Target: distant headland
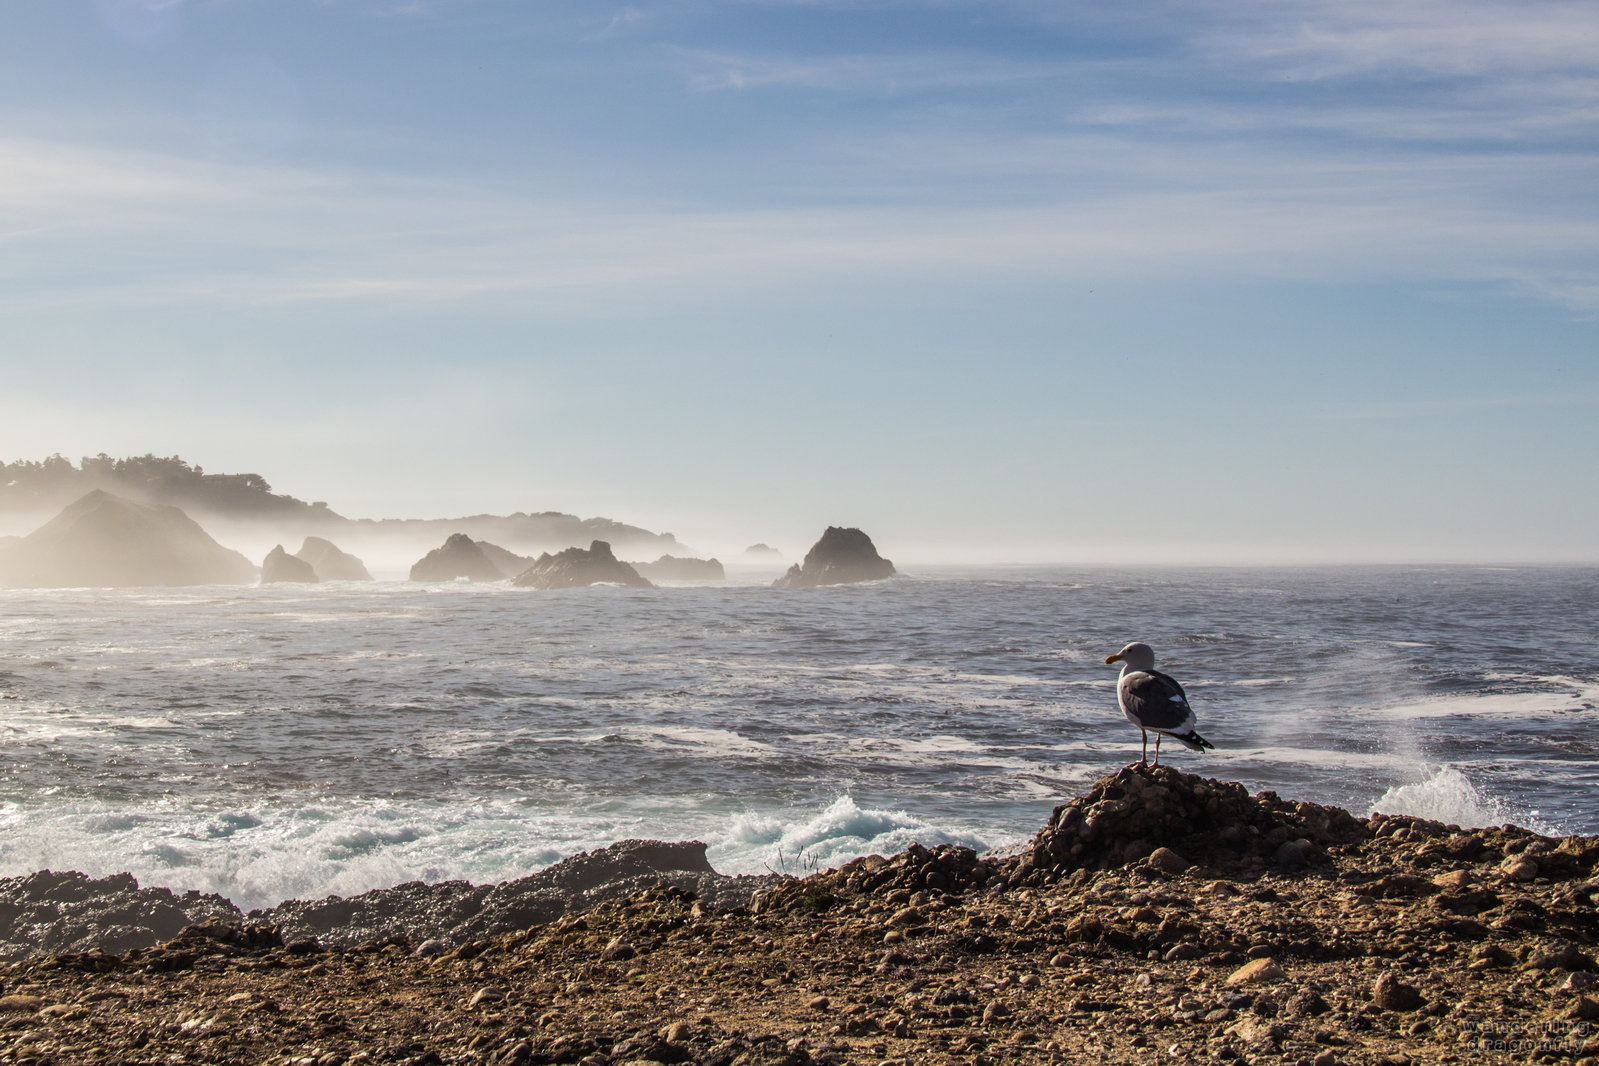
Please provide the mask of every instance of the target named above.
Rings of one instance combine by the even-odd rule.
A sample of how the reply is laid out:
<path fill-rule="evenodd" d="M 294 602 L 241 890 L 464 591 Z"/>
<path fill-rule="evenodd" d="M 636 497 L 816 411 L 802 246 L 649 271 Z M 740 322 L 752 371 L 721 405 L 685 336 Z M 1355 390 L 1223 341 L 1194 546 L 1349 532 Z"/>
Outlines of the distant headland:
<path fill-rule="evenodd" d="M 394 567 L 407 566 L 457 533 L 505 547 L 518 554 L 531 557 L 602 539 L 628 558 L 651 559 L 667 554 L 681 556 L 695 554 L 668 532 L 657 532 L 603 517 L 584 517 L 553 511 L 480 514 L 441 519 L 393 518 L 350 518 L 333 510 L 326 501 L 307 501 L 279 492 L 259 473 L 212 473 L 179 457 L 141 456 L 113 458 L 103 453 L 75 463 L 57 454 L 42 460 L 0 461 L 0 534 L 27 534 L 91 492 L 104 492 L 139 505 L 178 508 L 223 543 L 237 546 L 259 561 L 274 544 L 295 544 L 310 536 L 323 538 L 364 559 L 392 560 Z"/>
<path fill-rule="evenodd" d="M 719 560 L 699 558 L 672 535 L 599 517 L 585 518 L 554 511 L 479 514 L 447 519 L 348 518 L 327 504 L 279 493 L 258 473 L 214 474 L 177 456 L 111 457 L 103 453 L 74 463 L 58 454 L 42 460 L 0 461 L 0 587 L 91 587 L 371 580 L 369 566 L 420 581 L 500 581 L 541 589 L 603 584 L 649 587 L 655 581 L 676 584 L 716 583 L 727 579 Z M 773 583 L 785 586 L 816 586 L 880 580 L 896 573 L 860 529 L 829 526 L 804 559 Z M 775 550 L 757 543 L 745 555 L 782 560 Z M 303 546 L 292 556 L 284 546 L 298 542 Z"/>

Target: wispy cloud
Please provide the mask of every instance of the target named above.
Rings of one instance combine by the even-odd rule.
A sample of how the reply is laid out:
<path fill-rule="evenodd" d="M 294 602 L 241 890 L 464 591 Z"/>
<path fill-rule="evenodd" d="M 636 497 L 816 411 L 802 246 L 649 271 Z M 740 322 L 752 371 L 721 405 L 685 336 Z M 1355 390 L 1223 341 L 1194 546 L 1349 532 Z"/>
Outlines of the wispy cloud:
<path fill-rule="evenodd" d="M 1591 71 L 1599 48 L 1599 6 L 1566 0 L 1291 0 L 1245 0 L 1210 6 L 1213 24 L 1198 37 L 1202 46 L 1214 53 L 1272 64 L 1284 76 L 1327 78 L 1379 71 L 1469 76 L 1535 71 Z"/>
<path fill-rule="evenodd" d="M 865 53 L 817 56 L 799 56 L 776 53 L 733 53 L 681 48 L 675 50 L 685 64 L 689 85 L 700 91 L 794 88 L 843 93 L 920 93 L 1037 82 L 1061 77 L 1066 69 L 1063 64 L 1025 60 L 954 49 L 921 50 L 909 53 Z"/>
<path fill-rule="evenodd" d="M 1123 179 L 1119 187 L 1013 207 L 932 202 L 739 209 L 539 198 L 468 181 L 398 180 L 368 173 L 322 173 L 277 167 L 222 167 L 180 158 L 0 139 L 0 229 L 27 269 L 7 272 L 12 301 L 217 299 L 234 301 L 474 299 L 587 290 L 608 300 L 641 283 L 722 291 L 726 286 L 782 286 L 853 276 L 998 280 L 1030 274 L 1168 277 L 1199 270 L 1242 278 L 1498 280 L 1521 285 L 1547 271 L 1546 297 L 1568 303 L 1588 301 L 1599 281 L 1590 261 L 1599 241 L 1599 218 L 1585 223 L 1478 199 L 1473 190 L 1504 175 L 1510 161 L 1481 160 L 1432 174 L 1394 163 L 1329 162 L 1259 153 L 1243 158 L 1217 151 L 1176 158 L 1149 146 L 1060 138 L 1003 156 L 995 146 L 970 145 L 964 155 L 1004 170 L 1057 167 L 1087 155 Z M 914 168 L 918 145 L 899 144 Z"/>

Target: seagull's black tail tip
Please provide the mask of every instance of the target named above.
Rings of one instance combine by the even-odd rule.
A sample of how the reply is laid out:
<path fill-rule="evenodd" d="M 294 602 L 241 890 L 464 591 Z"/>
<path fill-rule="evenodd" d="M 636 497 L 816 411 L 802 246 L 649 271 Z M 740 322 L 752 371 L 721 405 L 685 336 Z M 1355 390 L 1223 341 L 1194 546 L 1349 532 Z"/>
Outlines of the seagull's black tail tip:
<path fill-rule="evenodd" d="M 1190 749 L 1196 751 L 1203 751 L 1209 749 L 1214 749 L 1214 745 L 1195 732 L 1190 733 L 1176 737 Z"/>

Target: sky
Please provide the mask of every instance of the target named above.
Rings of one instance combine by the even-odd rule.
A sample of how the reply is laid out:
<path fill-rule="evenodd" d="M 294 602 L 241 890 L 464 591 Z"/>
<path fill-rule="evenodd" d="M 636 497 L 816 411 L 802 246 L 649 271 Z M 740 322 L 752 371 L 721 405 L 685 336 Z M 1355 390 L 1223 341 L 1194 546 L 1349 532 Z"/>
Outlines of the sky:
<path fill-rule="evenodd" d="M 1127 3 L 759 0 L 545 3 L 534 0 L 9 0 L 0 11 L 0 458 L 174 453 L 213 472 L 260 472 L 279 490 L 359 518 L 554 510 L 626 520 L 723 554 L 762 540 L 797 558 L 827 524 L 864 527 L 889 558 L 1087 562 L 1599 562 L 1599 4 L 1545 0 L 1131 0 Z"/>

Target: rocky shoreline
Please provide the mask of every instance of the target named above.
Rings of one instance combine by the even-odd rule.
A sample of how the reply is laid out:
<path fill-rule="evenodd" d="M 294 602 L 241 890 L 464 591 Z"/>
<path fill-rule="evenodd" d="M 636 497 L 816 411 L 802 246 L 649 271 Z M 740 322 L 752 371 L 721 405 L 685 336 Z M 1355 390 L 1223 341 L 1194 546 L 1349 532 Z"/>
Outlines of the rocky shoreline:
<path fill-rule="evenodd" d="M 1466 831 L 1416 818 L 1353 815 L 1163 768 L 1123 770 L 1059 809 L 1021 855 L 985 858 L 953 846 L 861 859 L 810 878 L 724 878 L 705 865 L 703 846 L 629 841 L 502 886 L 414 886 L 242 915 L 218 898 L 120 884 L 127 929 L 153 917 L 200 919 L 154 947 L 51 951 L 0 965 L 0 1063 L 435 1063 L 732 1064 L 1191 1062 L 1346 1064 L 1570 1062 L 1599 1066 L 1598 838 L 1546 838 L 1511 826 Z M 0 915 L 19 929 L 15 889 L 29 880 L 65 914 L 89 878 L 38 874 L 4 883 Z"/>

